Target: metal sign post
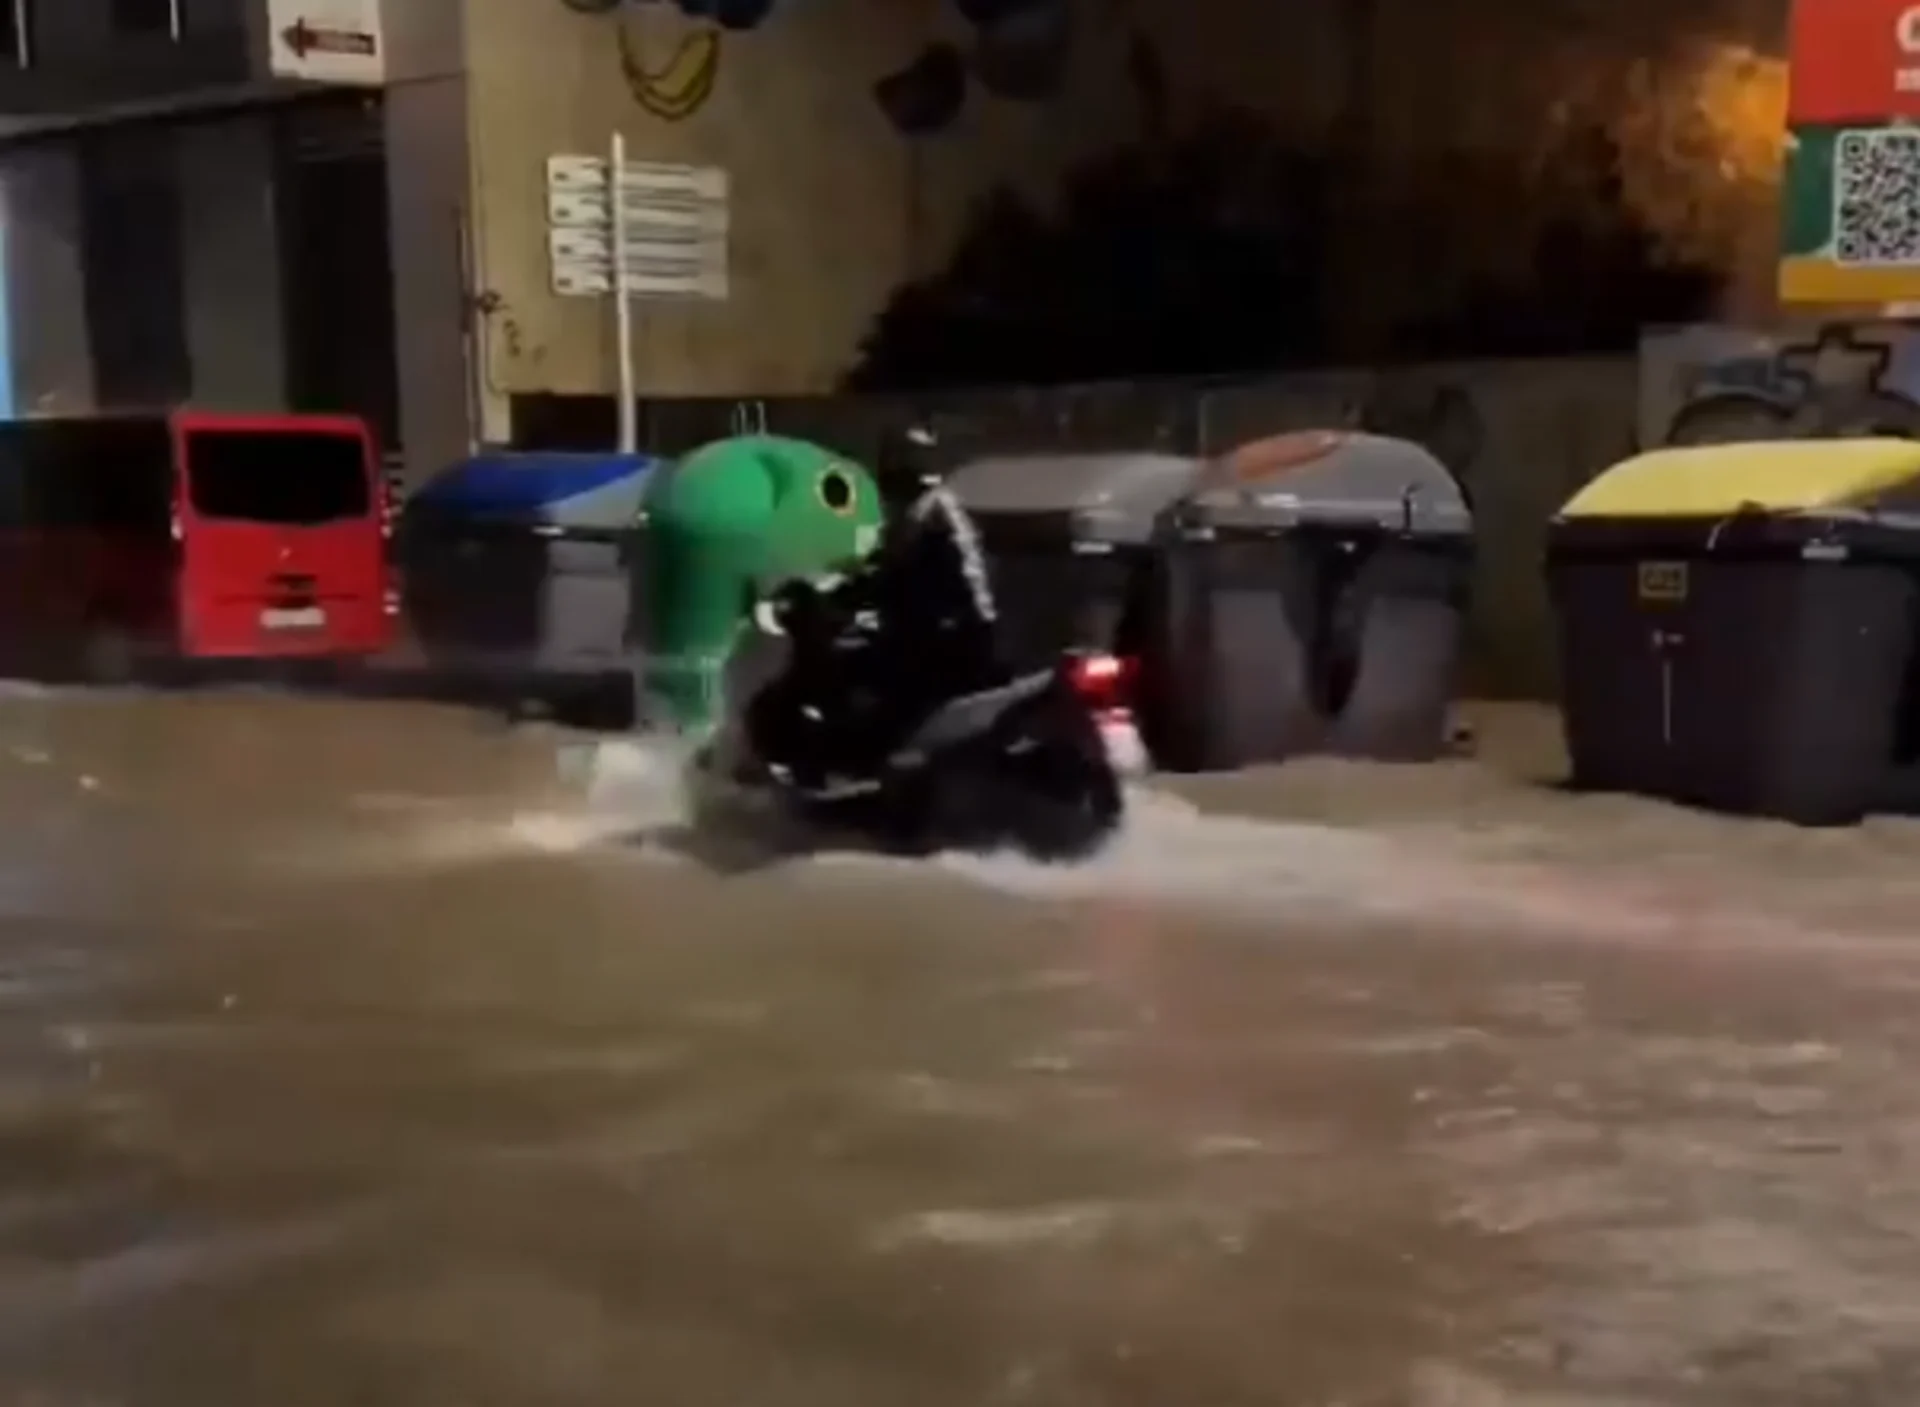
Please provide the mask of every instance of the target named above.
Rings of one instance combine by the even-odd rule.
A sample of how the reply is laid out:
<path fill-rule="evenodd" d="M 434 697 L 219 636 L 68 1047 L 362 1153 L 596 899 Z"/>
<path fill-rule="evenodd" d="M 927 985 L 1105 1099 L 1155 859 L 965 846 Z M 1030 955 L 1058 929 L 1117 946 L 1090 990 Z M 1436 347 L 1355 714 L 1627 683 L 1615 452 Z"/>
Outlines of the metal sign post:
<path fill-rule="evenodd" d="M 617 353 L 618 419 L 618 452 L 629 455 L 637 451 L 637 415 L 630 271 L 626 256 L 629 220 L 626 205 L 626 159 L 624 135 L 616 130 L 611 137 L 608 178 L 609 219 L 612 249 L 612 291 L 615 307 L 614 321 Z"/>
<path fill-rule="evenodd" d="M 633 336 L 636 300 L 725 301 L 729 296 L 730 181 L 726 171 L 714 168 L 626 160 L 624 135 L 615 132 L 609 141 L 608 156 L 558 155 L 547 158 L 547 230 L 552 292 L 563 297 L 609 297 L 613 303 L 618 386 L 620 450 L 630 454 L 637 449 L 637 391 Z"/>

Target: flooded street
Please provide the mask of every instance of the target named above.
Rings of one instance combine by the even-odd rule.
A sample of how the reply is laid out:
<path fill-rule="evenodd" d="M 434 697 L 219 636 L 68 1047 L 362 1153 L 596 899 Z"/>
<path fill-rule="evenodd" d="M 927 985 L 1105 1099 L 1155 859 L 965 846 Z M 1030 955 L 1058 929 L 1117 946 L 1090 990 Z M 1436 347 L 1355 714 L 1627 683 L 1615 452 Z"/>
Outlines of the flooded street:
<path fill-rule="evenodd" d="M 1910 1404 L 1920 1387 L 1920 824 L 1881 821 L 1847 834 L 1800 834 L 1524 785 L 1492 763 L 1402 772 L 1312 765 L 1145 799 L 1123 844 L 1086 871 L 1045 872 L 1004 859 L 910 865 L 846 856 L 760 864 L 687 835 L 668 758 L 631 744 L 604 749 L 439 708 L 240 697 L 13 696 L 0 711 L 0 1407 L 719 1407 L 1497 1407 Z"/>

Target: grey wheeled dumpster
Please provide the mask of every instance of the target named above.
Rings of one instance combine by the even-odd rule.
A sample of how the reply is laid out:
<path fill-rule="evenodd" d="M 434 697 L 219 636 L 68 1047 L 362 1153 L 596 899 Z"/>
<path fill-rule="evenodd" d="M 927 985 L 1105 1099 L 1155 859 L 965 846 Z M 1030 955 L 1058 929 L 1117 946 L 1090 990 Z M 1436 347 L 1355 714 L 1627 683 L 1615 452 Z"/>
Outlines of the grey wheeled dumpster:
<path fill-rule="evenodd" d="M 1072 647 L 1130 654 L 1126 633 L 1142 588 L 1152 537 L 1159 516 L 1193 486 L 1202 466 L 1197 459 L 1170 455 L 1112 453 L 1064 456 L 1044 455 L 982 458 L 962 465 L 944 480 L 977 522 L 992 569 L 1011 653 L 1021 662 L 1043 662 Z"/>
<path fill-rule="evenodd" d="M 645 486 L 658 461 L 643 456 L 503 453 L 465 460 L 427 483 L 409 499 L 401 516 L 398 541 L 404 620 L 436 684 L 453 692 L 547 704 L 613 721 L 632 708 L 633 674 L 629 633 L 633 574 L 629 560 L 638 542 Z"/>
<path fill-rule="evenodd" d="M 1433 454 L 1408 441 L 1357 433 L 1313 431 L 1252 442 L 1210 464 L 1190 494 L 1163 515 L 1147 599 L 1146 647 L 1141 652 L 1141 724 L 1158 764 L 1174 770 L 1224 770 L 1318 752 L 1387 760 L 1430 760 L 1444 752 L 1472 566 L 1473 518 L 1461 486 Z"/>

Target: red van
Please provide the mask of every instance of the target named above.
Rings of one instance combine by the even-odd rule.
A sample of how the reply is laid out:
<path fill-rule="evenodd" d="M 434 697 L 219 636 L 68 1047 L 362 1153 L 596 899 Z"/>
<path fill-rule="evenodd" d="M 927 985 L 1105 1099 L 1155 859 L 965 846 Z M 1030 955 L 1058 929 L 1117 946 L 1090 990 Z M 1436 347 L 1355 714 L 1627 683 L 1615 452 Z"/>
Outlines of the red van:
<path fill-rule="evenodd" d="M 371 435 L 358 419 L 316 416 L 247 416 L 180 412 L 0 422 L 0 674 L 33 678 L 130 678 L 197 661 L 344 661 L 375 655 L 392 645 L 398 616 L 389 563 L 392 517 Z"/>

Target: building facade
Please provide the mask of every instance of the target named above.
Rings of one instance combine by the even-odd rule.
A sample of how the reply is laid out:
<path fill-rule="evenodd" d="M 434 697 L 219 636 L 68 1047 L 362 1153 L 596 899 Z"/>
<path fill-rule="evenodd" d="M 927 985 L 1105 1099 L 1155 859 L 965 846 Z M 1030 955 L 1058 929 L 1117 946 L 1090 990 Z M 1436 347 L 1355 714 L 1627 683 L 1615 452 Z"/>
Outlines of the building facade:
<path fill-rule="evenodd" d="M 906 117 L 880 100 L 889 81 L 914 105 L 942 105 L 940 64 L 975 44 L 961 7 L 940 0 L 322 0 L 169 0 L 0 0 L 0 171 L 6 302 L 2 410 L 21 414 L 188 401 L 209 407 L 350 409 L 369 416 L 417 477 L 478 442 L 509 439 L 517 397 L 612 394 L 616 364 L 606 303 L 557 295 L 549 285 L 543 180 L 549 155 L 602 152 L 618 130 L 633 158 L 724 167 L 732 177 L 731 296 L 722 304 L 643 304 L 634 331 L 639 384 L 651 394 L 772 394 L 830 389 L 854 356 L 872 316 L 903 281 L 944 261 L 978 193 L 1004 178 L 1040 192 L 1069 158 L 1137 131 L 1141 99 L 1128 71 L 1125 27 L 1039 34 L 1015 98 L 968 74 L 963 99 Z M 342 87 L 278 74 L 289 26 L 346 8 L 379 28 L 382 58 L 375 80 Z M 1325 82 L 1291 89 L 1309 107 Z"/>
<path fill-rule="evenodd" d="M 464 75 L 457 0 L 409 0 L 391 23 L 371 0 L 314 0 L 312 13 L 367 28 L 377 59 L 339 84 L 287 75 L 304 67 L 326 74 L 328 53 L 293 55 L 288 40 L 301 8 L 267 0 L 0 0 L 0 264 L 5 270 L 0 412 L 30 414 L 181 404 L 236 410 L 343 410 L 366 416 L 390 451 L 412 466 L 446 462 L 469 443 L 471 387 L 465 374 L 461 218 L 466 192 Z"/>
<path fill-rule="evenodd" d="M 1307 0 L 1296 6 L 1250 6 L 1230 0 L 516 0 L 0 0 L 0 264 L 5 268 L 0 413 L 185 401 L 214 407 L 348 409 L 367 415 L 416 476 L 512 429 L 516 397 L 612 394 L 616 363 L 605 302 L 555 294 L 548 273 L 544 170 L 550 155 L 603 152 L 617 130 L 634 158 L 725 167 L 732 179 L 731 293 L 725 303 L 641 305 L 634 356 L 643 393 L 747 395 L 828 389 L 853 359 L 872 317 L 902 282 L 945 263 L 981 193 L 1004 182 L 1042 198 L 1076 157 L 1174 126 L 1219 103 L 1242 104 L 1313 142 L 1362 115 L 1384 179 L 1434 179 L 1456 155 L 1515 147 L 1585 112 L 1629 115 L 1622 138 L 1654 173 L 1684 176 L 1691 206 L 1721 199 L 1690 152 L 1706 150 L 1733 198 L 1768 194 L 1766 171 L 1731 175 L 1717 135 L 1664 127 L 1627 98 L 1672 87 L 1683 118 L 1702 108 L 1701 56 L 1723 52 L 1773 0 L 1719 0 L 1700 34 L 1669 34 L 1651 19 L 1582 30 L 1579 46 L 1553 39 L 1562 0 L 1517 11 L 1507 0 Z M 1428 296 L 1440 283 L 1422 263 L 1394 257 L 1364 275 L 1359 293 Z M 377 55 L 291 53 L 291 39 L 377 31 Z M 1474 250 L 1497 248 L 1511 210 L 1463 213 Z M 1758 91 L 1738 68 L 1733 96 Z"/>

